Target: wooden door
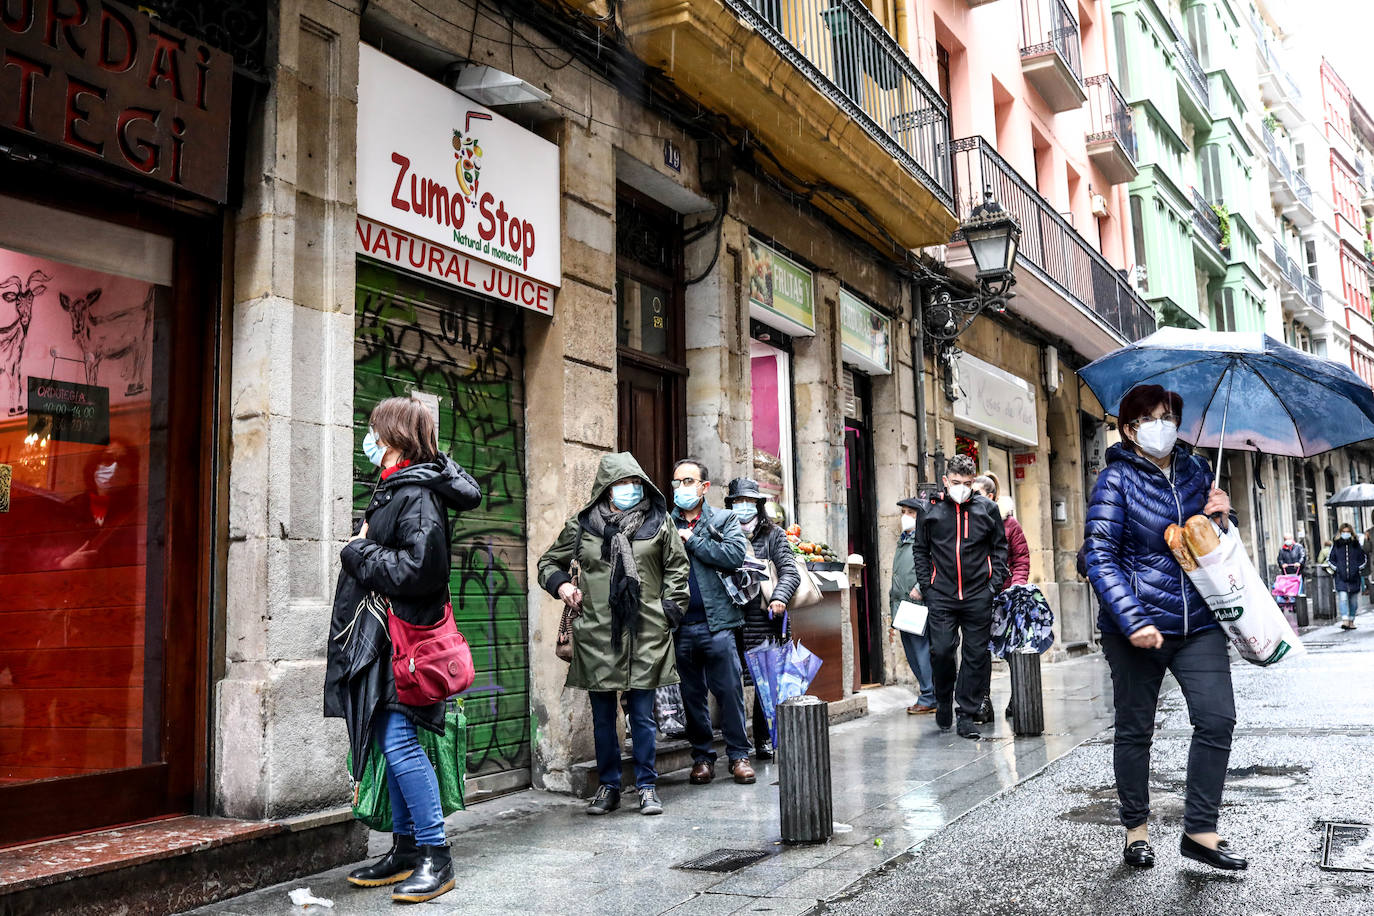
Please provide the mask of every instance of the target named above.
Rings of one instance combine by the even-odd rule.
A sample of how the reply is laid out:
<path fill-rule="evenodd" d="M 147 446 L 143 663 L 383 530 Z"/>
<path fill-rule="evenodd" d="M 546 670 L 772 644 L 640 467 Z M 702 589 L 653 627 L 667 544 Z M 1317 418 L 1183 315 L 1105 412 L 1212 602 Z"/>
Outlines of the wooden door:
<path fill-rule="evenodd" d="M 673 462 L 677 458 L 676 421 L 673 400 L 675 386 L 672 374 L 622 361 L 619 368 L 618 396 L 619 422 L 619 450 L 632 453 L 655 486 L 667 495 Z"/>

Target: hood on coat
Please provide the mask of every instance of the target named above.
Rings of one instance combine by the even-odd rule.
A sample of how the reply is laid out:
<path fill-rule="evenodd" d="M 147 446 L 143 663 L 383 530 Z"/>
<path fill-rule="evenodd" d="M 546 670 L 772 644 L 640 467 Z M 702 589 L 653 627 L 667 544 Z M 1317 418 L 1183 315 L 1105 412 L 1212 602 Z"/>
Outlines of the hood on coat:
<path fill-rule="evenodd" d="M 579 518 L 585 529 L 592 509 L 602 501 L 611 485 L 627 477 L 638 477 L 643 481 L 644 495 L 650 502 L 655 511 L 650 512 L 645 524 L 637 534 L 640 539 L 650 536 L 662 523 L 662 517 L 667 511 L 666 499 L 630 452 L 620 452 L 602 456 L 594 482 L 590 500 L 579 513 Z"/>
<path fill-rule="evenodd" d="M 474 485 L 472 480 L 455 461 L 447 455 L 442 454 L 431 461 L 407 466 L 392 474 L 379 484 L 379 490 L 409 486 L 418 486 L 433 491 L 448 508 L 459 511 L 471 509 L 480 504 L 480 493 Z"/>

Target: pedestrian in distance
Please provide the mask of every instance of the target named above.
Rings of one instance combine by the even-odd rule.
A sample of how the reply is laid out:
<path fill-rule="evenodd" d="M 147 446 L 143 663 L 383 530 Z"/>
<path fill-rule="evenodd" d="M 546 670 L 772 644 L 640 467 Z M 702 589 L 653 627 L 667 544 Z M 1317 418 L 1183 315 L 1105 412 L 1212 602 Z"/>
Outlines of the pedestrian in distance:
<path fill-rule="evenodd" d="M 1008 577 L 995 591 L 1000 592 L 1014 585 L 1029 585 L 1030 552 L 1023 528 L 1013 514 L 1014 507 L 1008 506 L 1002 517 L 1008 546 Z M 995 474 L 989 472 L 974 479 L 973 487 L 975 491 L 983 495 L 1001 508 L 1004 504 L 1000 497 L 1000 483 Z M 984 700 L 975 719 L 980 725 L 993 722 L 992 704 L 990 697 L 991 666 L 988 667 L 989 681 L 984 686 Z M 1009 704 L 1006 711 L 1006 718 L 1011 719 L 1012 708 Z"/>
<path fill-rule="evenodd" d="M 686 614 L 674 640 L 689 741 L 693 749 L 693 764 L 688 781 L 695 785 L 707 784 L 714 778 L 716 757 L 708 697 L 716 697 L 729 763 L 729 771 L 737 783 L 752 784 L 757 778 L 749 758 L 750 746 L 746 732 L 741 659 L 736 644 L 736 632 L 745 625 L 742 611 L 732 600 L 722 577 L 740 570 L 746 556 L 747 541 L 735 512 L 711 508 L 706 498 L 711 486 L 708 468 L 697 458 L 679 459 L 672 472 L 673 518 L 690 560 L 689 599 Z"/>
<path fill-rule="evenodd" d="M 538 562 L 539 585 L 578 615 L 573 623 L 572 656 L 565 686 L 589 691 L 599 786 L 585 813 L 600 816 L 616 810 L 620 806 L 622 779 L 621 745 L 618 736 L 618 692 L 627 696 L 640 814 L 657 815 L 664 811 L 657 792 L 655 690 L 678 682 L 672 634 L 687 605 L 688 560 L 668 513 L 666 500 L 629 452 L 603 456 L 586 506 L 566 522 L 558 537 Z"/>
<path fill-rule="evenodd" d="M 1326 567 L 1332 545 L 1332 541 L 1328 539 L 1323 542 L 1323 546 L 1317 558 L 1317 565 L 1320 567 Z"/>
<path fill-rule="evenodd" d="M 996 505 L 971 489 L 976 470 L 972 458 L 959 454 L 949 460 L 943 480 L 945 491 L 932 499 L 919 519 L 913 541 L 914 566 L 927 604 L 933 679 L 937 703 L 936 722 L 943 732 L 954 723 L 957 702 L 957 733 L 966 739 L 982 738 L 974 719 L 985 697 L 990 661 L 989 644 L 993 595 L 1007 577 L 1007 542 L 1003 523 Z M 957 660 L 962 636 L 962 664 Z"/>
<path fill-rule="evenodd" d="M 1283 542 L 1277 556 L 1277 562 L 1280 574 L 1304 574 L 1307 560 L 1306 548 L 1300 543 L 1296 541 L 1292 534 L 1284 533 Z"/>
<path fill-rule="evenodd" d="M 1237 523 L 1227 494 L 1216 487 L 1209 463 L 1176 437 L 1183 408 L 1182 396 L 1156 385 L 1139 385 L 1125 394 L 1117 411 L 1123 441 L 1110 447 L 1090 498 L 1086 522 L 1085 563 L 1100 604 L 1098 623 L 1103 651 L 1112 674 L 1115 711 L 1114 765 L 1122 824 L 1126 830 L 1123 858 L 1129 866 L 1153 867 L 1155 857 L 1148 833 L 1150 752 L 1160 686 L 1166 671 L 1172 672 L 1187 701 L 1193 732 L 1187 772 L 1182 856 L 1222 870 L 1245 869 L 1248 863 L 1217 836 L 1217 822 L 1235 722 L 1235 709 L 1226 636 L 1165 541 L 1165 529 L 1200 514 L 1213 517 L 1222 527 Z"/>
<path fill-rule="evenodd" d="M 1336 594 L 1338 615 L 1341 619 L 1341 629 L 1352 630 L 1356 628 L 1355 618 L 1357 614 L 1363 574 L 1367 564 L 1367 556 L 1356 540 L 1353 525 L 1344 522 L 1340 527 L 1326 564 L 1333 577 Z"/>
<path fill-rule="evenodd" d="M 1366 594 L 1374 598 L 1374 575 L 1370 575 L 1374 572 L 1374 524 L 1365 531 L 1362 541 L 1362 547 L 1366 556 Z"/>
<path fill-rule="evenodd" d="M 743 653 L 771 639 L 779 642 L 784 639 L 783 624 L 787 606 L 800 584 L 800 575 L 785 531 L 768 517 L 765 511 L 766 501 L 755 480 L 741 476 L 728 483 L 726 506 L 734 513 L 755 557 L 769 561 L 775 570 L 777 582 L 768 600 L 760 594 L 751 602 L 742 606 L 743 626 L 735 631 L 742 667 L 747 671 Z M 753 707 L 753 746 L 755 758 L 772 759 L 773 753 L 768 723 L 761 700 L 756 689 Z"/>
<path fill-rule="evenodd" d="M 889 595 L 891 619 L 895 618 L 899 605 L 904 601 L 920 602 L 923 596 L 916 570 L 913 548 L 916 528 L 923 509 L 923 503 L 917 498 L 906 498 L 899 501 L 901 530 L 895 554 Z M 909 715 L 931 714 L 937 710 L 931 660 L 929 623 L 928 618 L 926 632 L 918 634 L 898 630 L 906 659 L 919 687 L 918 700 L 906 709 Z"/>
<path fill-rule="evenodd" d="M 380 478 L 357 532 L 341 551 L 342 570 L 335 602 L 335 625 L 358 604 L 352 596 L 364 589 L 384 598 L 392 615 L 413 626 L 431 627 L 452 611 L 449 589 L 451 546 L 450 513 L 474 509 L 481 503 L 481 489 L 469 474 L 438 449 L 434 419 L 422 403 L 406 396 L 382 400 L 370 414 L 363 450 L 369 461 L 380 469 Z M 379 861 L 351 872 L 346 879 L 357 887 L 395 886 L 392 901 L 416 903 L 433 899 L 452 889 L 455 882 L 450 848 L 446 841 L 437 776 L 418 739 L 417 727 L 444 734 L 444 703 L 415 707 L 398 702 L 389 654 L 375 661 L 382 669 L 373 722 L 373 737 L 385 760 L 393 823 L 393 846 Z M 326 715 L 330 714 L 331 693 L 342 687 L 337 676 L 327 675 Z M 328 664 L 335 672 L 341 664 L 336 639 L 330 638 Z"/>

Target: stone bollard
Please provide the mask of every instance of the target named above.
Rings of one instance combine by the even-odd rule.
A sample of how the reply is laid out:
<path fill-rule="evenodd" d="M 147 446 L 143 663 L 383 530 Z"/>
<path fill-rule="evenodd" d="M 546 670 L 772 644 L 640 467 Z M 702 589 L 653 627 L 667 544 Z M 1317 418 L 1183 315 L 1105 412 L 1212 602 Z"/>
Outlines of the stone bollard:
<path fill-rule="evenodd" d="M 1039 654 L 1034 652 L 1013 652 L 1007 658 L 1010 668 L 1012 687 L 1012 722 L 1014 734 L 1018 736 L 1037 736 L 1043 733 L 1044 725 L 1043 695 Z"/>
<path fill-rule="evenodd" d="M 777 757 L 779 774 L 781 835 L 784 843 L 817 843 L 826 841 L 833 834 L 833 811 L 829 737 L 828 704 L 810 695 L 788 699 L 777 707 Z"/>

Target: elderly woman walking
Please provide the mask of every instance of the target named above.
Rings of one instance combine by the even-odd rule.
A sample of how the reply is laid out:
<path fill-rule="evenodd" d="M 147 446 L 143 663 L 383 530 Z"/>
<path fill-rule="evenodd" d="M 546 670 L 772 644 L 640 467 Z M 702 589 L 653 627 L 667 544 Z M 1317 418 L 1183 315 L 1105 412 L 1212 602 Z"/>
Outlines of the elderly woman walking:
<path fill-rule="evenodd" d="M 587 506 L 571 518 L 538 563 L 539 584 L 577 616 L 573 622 L 571 664 L 565 685 L 589 691 L 600 784 L 586 814 L 604 815 L 619 808 L 622 783 L 617 694 L 622 691 L 628 701 L 640 814 L 657 815 L 664 811 L 656 790 L 654 697 L 656 688 L 678 683 L 672 632 L 688 604 L 689 561 L 682 540 L 669 516 L 666 501 L 629 452 L 603 456 Z"/>
<path fill-rule="evenodd" d="M 1115 710 L 1114 763 L 1122 825 L 1127 829 L 1122 858 L 1133 867 L 1152 867 L 1156 859 L 1148 834 L 1150 752 L 1159 691 L 1166 670 L 1173 673 L 1187 702 L 1193 733 L 1187 768 L 1184 831 L 1179 848 L 1184 857 L 1223 870 L 1245 869 L 1248 863 L 1217 836 L 1217 823 L 1235 722 L 1235 710 L 1226 637 L 1165 541 L 1165 528 L 1199 514 L 1216 517 L 1223 526 L 1235 523 L 1228 496 L 1214 485 L 1209 463 L 1176 438 L 1184 403 L 1179 395 L 1157 385 L 1140 385 L 1123 396 L 1117 414 L 1123 441 L 1108 449 L 1106 467 L 1098 476 L 1088 507 L 1084 550 L 1088 576 L 1099 599 L 1101 643 L 1112 674 Z"/>

